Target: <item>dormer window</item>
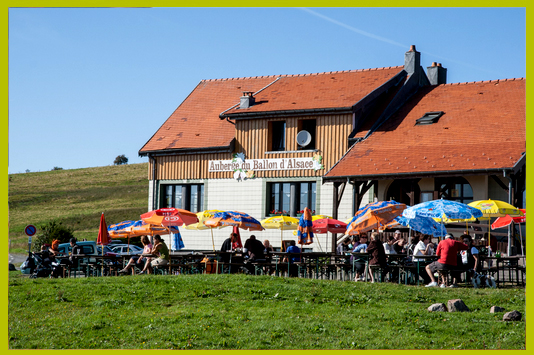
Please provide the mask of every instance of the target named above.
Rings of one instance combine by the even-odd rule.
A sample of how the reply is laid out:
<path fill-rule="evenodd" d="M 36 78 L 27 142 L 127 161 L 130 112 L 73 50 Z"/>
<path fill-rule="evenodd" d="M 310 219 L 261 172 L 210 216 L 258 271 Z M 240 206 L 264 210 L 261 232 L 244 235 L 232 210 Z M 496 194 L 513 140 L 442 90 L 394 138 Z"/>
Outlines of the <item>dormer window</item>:
<path fill-rule="evenodd" d="M 429 112 L 425 113 L 422 117 L 416 120 L 416 124 L 414 125 L 426 125 L 436 123 L 439 119 L 444 113 L 443 111 L 432 111 L 434 112 Z"/>

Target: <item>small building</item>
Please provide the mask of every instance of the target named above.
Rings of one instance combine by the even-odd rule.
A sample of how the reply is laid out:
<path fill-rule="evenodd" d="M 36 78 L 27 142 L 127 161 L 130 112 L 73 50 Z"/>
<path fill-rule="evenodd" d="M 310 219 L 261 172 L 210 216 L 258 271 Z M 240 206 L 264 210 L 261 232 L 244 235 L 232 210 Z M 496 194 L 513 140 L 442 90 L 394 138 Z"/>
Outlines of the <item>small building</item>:
<path fill-rule="evenodd" d="M 149 210 L 172 206 L 196 212 L 208 209 L 233 210 L 247 213 L 260 220 L 274 213 L 285 213 L 295 217 L 304 207 L 341 220 L 349 219 L 359 207 L 375 200 L 394 200 L 411 204 L 441 197 L 465 202 L 488 198 L 509 200 L 518 206 L 524 206 L 526 145 L 525 126 L 525 79 L 453 84 L 446 84 L 446 69 L 435 62 L 424 71 L 420 64 L 420 54 L 413 45 L 405 54 L 403 66 L 297 75 L 281 75 L 211 80 L 202 80 L 138 153 L 149 158 Z M 213 246 L 209 231 L 191 231 L 181 228 L 187 249 L 218 249 L 231 230 L 227 228 L 214 231 L 215 241 Z M 317 235 L 317 243 L 310 245 L 314 251 L 333 250 L 336 240 L 325 235 Z M 254 233 L 261 239 L 269 239 L 275 247 L 280 247 L 280 231 L 266 230 Z M 290 231 L 285 231 L 284 239 L 296 239 Z M 242 232 L 243 241 L 252 233 Z"/>

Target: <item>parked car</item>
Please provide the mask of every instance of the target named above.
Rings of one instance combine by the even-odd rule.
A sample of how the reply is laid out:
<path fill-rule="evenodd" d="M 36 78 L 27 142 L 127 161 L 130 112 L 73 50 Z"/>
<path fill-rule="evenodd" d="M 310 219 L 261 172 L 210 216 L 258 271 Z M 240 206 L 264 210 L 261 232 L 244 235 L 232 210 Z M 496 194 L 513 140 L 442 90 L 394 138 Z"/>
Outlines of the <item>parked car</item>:
<path fill-rule="evenodd" d="M 138 247 L 140 246 L 124 244 L 119 244 L 121 245 L 112 245 L 110 246 L 113 252 L 117 253 L 121 255 L 133 255 L 142 254 L 143 252 L 143 248 Z"/>
<path fill-rule="evenodd" d="M 102 255 L 102 249 L 100 245 L 97 245 L 95 241 L 80 241 L 76 243 L 81 247 L 81 253 L 88 256 L 97 255 Z M 71 248 L 70 243 L 63 243 L 58 245 L 58 249 L 60 254 L 67 255 L 71 252 Z M 115 257 L 119 256 L 119 254 L 113 251 L 108 247 L 104 245 L 104 256 L 108 256 Z"/>

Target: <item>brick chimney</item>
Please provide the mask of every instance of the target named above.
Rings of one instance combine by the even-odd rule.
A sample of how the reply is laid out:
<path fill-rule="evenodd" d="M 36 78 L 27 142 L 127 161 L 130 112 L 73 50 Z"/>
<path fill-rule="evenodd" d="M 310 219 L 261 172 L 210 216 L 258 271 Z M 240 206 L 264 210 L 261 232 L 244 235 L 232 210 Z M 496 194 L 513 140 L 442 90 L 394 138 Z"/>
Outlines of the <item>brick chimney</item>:
<path fill-rule="evenodd" d="M 409 74 L 407 75 L 412 75 L 420 66 L 420 56 L 421 56 L 420 52 L 416 51 L 415 45 L 411 45 L 409 51 L 405 53 L 404 70 Z"/>
<path fill-rule="evenodd" d="M 246 109 L 254 105 L 255 101 L 255 99 L 253 96 L 253 92 L 249 91 L 245 91 L 244 90 L 243 95 L 240 99 L 240 109 Z"/>
<path fill-rule="evenodd" d="M 435 85 L 446 84 L 447 80 L 447 69 L 443 67 L 442 67 L 441 63 L 432 62 L 432 66 L 428 67 L 427 68 L 427 74 L 430 84 L 431 85 Z"/>

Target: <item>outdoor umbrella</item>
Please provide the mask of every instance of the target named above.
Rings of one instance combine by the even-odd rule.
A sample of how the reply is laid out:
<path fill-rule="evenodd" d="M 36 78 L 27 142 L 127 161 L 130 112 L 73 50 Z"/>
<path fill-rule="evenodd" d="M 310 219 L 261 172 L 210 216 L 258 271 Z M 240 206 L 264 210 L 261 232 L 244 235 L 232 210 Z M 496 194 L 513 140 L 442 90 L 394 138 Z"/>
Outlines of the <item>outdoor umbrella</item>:
<path fill-rule="evenodd" d="M 401 215 L 404 217 L 413 219 L 417 216 L 422 217 L 439 218 L 441 222 L 441 236 L 444 232 L 443 221 L 445 218 L 452 219 L 465 219 L 482 217 L 482 212 L 475 208 L 462 203 L 450 200 L 443 199 L 439 199 L 425 202 L 406 208 Z"/>
<path fill-rule="evenodd" d="M 206 226 L 211 227 L 217 227 L 236 226 L 241 229 L 252 231 L 259 231 L 264 230 L 260 222 L 251 216 L 245 213 L 233 211 L 216 212 L 212 217 L 208 219 L 203 222 Z"/>
<path fill-rule="evenodd" d="M 198 222 L 190 224 L 185 226 L 186 229 L 193 230 L 205 230 L 210 229 L 212 241 L 213 250 L 215 250 L 213 232 L 213 227 L 206 226 L 203 222 L 207 220 L 212 217 L 215 213 L 222 212 L 224 212 L 220 210 L 206 210 L 196 213 L 198 220 Z"/>
<path fill-rule="evenodd" d="M 408 218 L 401 216 L 394 218 L 400 225 L 408 227 L 411 229 L 421 233 L 431 235 L 435 237 L 441 237 L 446 235 L 447 231 L 441 229 L 441 224 L 436 222 L 433 218 L 417 216 L 413 218 Z"/>
<path fill-rule="evenodd" d="M 509 226 L 511 223 L 515 223 L 519 224 L 527 222 L 526 221 L 526 209 L 520 209 L 520 210 L 523 214 L 523 216 L 511 217 L 513 216 L 507 215 L 503 217 L 498 217 L 491 226 L 492 230 Z M 523 246 L 522 239 L 522 231 L 520 227 L 519 229 L 520 235 L 520 239 L 522 254 L 524 256 Z"/>
<path fill-rule="evenodd" d="M 368 204 L 358 209 L 354 216 L 344 222 L 348 225 L 349 225 L 369 210 L 373 210 L 380 209 L 380 208 L 392 205 L 405 205 L 397 202 L 393 200 L 389 201 L 379 201 L 371 203 Z"/>
<path fill-rule="evenodd" d="M 100 218 L 99 233 L 98 231 L 97 244 L 98 244 L 102 245 L 102 257 L 104 256 L 104 246 L 110 243 L 110 239 L 107 228 L 105 220 L 104 214 L 103 211 Z M 104 263 L 104 259 L 102 258 L 102 274 L 103 276 Z"/>
<path fill-rule="evenodd" d="M 504 217 L 508 215 L 512 217 L 517 216 L 522 216 L 523 214 L 519 209 L 503 201 L 497 200 L 493 200 L 490 199 L 486 200 L 480 200 L 469 203 L 468 205 L 481 211 L 482 215 L 489 218 L 496 217 Z M 490 224 L 491 220 L 488 218 L 488 246 L 490 246 L 490 242 L 491 232 Z M 511 247 L 510 244 L 510 236 L 508 236 L 508 255 Z"/>
<path fill-rule="evenodd" d="M 239 229 L 237 226 L 233 226 L 233 234 L 234 232 L 237 236 L 237 237 L 236 241 L 232 244 L 233 249 L 241 248 L 243 247 L 240 234 Z"/>
<path fill-rule="evenodd" d="M 173 233 L 172 232 L 171 241 L 171 251 L 177 251 L 183 249 L 185 246 L 182 239 L 180 232 L 178 229 L 178 227 L 173 227 L 177 229 L 177 231 Z"/>
<path fill-rule="evenodd" d="M 362 213 L 357 213 L 355 217 L 347 227 L 345 234 L 350 235 L 354 235 L 367 232 L 373 229 L 379 229 L 384 226 L 398 216 L 401 215 L 406 208 L 405 204 L 394 202 L 396 201 L 385 201 L 386 202 L 382 207 L 372 208 L 368 208 Z"/>
<path fill-rule="evenodd" d="M 303 244 L 306 245 L 313 243 L 313 224 L 311 212 L 307 207 L 304 210 L 304 211 L 299 220 L 298 228 L 297 229 L 298 243 L 301 244 L 301 250 Z"/>
<path fill-rule="evenodd" d="M 323 218 L 314 220 L 312 215 L 312 229 L 314 233 L 319 234 L 326 234 L 329 232 L 334 234 L 339 233 L 344 234 L 347 228 L 347 224 L 341 221 L 335 219 L 329 218 Z M 327 249 L 327 244 L 326 247 Z"/>
<path fill-rule="evenodd" d="M 187 210 L 170 207 L 168 208 L 162 208 L 145 213 L 140 216 L 143 221 L 148 224 L 161 225 L 166 227 L 171 226 L 176 226 L 187 225 L 198 222 L 198 218 L 196 214 Z"/>
<path fill-rule="evenodd" d="M 298 227 L 299 219 L 292 217 L 280 215 L 280 216 L 269 217 L 261 221 L 261 225 L 266 229 L 280 229 L 281 245 L 281 252 L 283 245 L 283 230 L 296 230 Z"/>

